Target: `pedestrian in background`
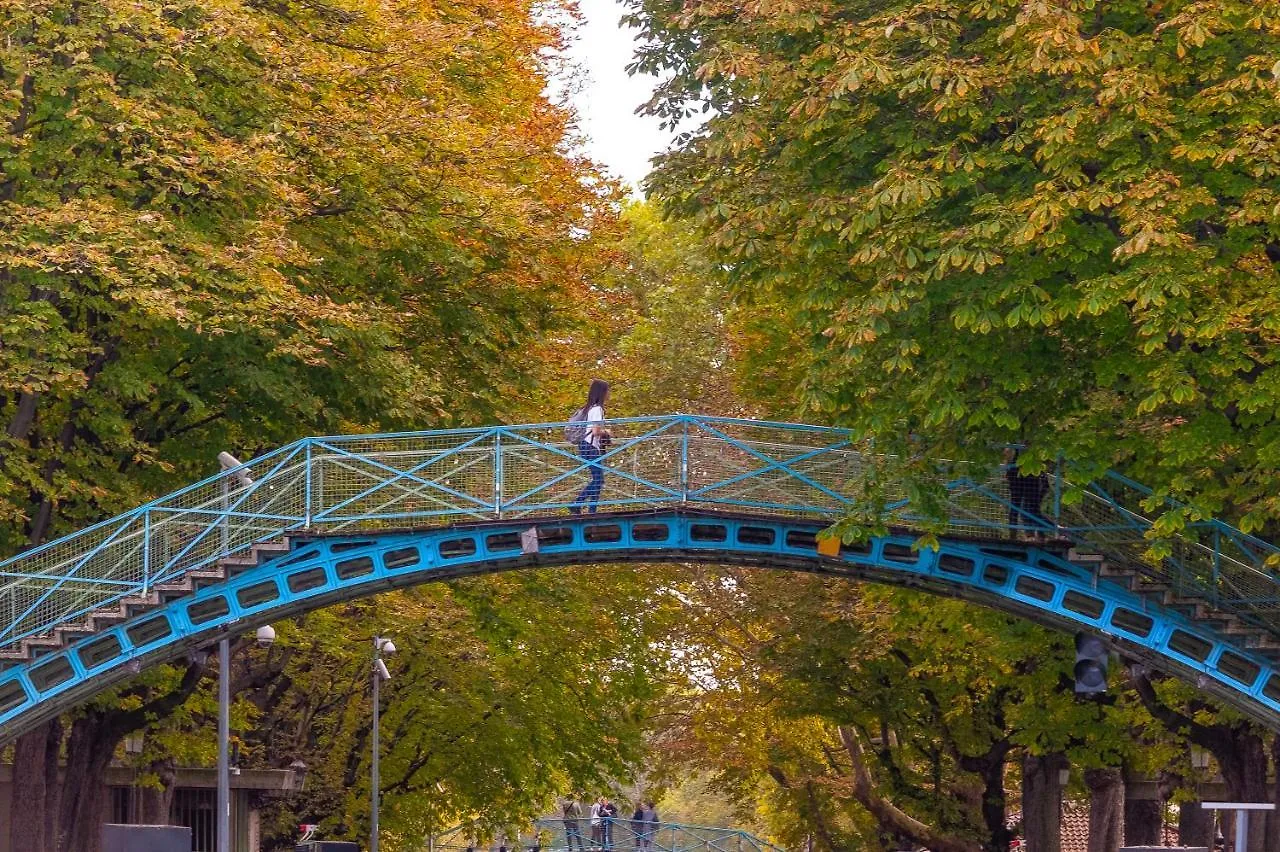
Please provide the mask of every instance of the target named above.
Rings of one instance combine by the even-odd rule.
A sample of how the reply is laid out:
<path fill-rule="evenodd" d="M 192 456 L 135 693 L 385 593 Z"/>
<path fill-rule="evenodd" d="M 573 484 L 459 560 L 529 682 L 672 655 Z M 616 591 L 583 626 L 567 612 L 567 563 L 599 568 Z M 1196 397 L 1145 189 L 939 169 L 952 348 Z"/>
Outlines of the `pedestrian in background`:
<path fill-rule="evenodd" d="M 658 829 L 659 818 L 656 810 L 655 803 L 651 800 L 644 801 L 643 813 L 644 831 L 643 846 L 645 850 L 651 849 Z"/>
<path fill-rule="evenodd" d="M 600 797 L 591 805 L 589 821 L 591 834 L 591 841 L 594 848 L 602 848 L 604 840 L 603 821 L 602 807 L 604 802 L 604 797 Z"/>
<path fill-rule="evenodd" d="M 582 810 L 575 796 L 566 796 L 562 802 L 562 818 L 566 836 L 566 844 L 568 852 L 574 852 L 574 845 L 576 840 L 578 852 L 586 852 L 581 831 L 580 821 L 582 816 Z"/>
<path fill-rule="evenodd" d="M 615 804 L 610 801 L 607 797 L 601 797 L 601 809 L 600 813 L 602 821 L 603 835 L 603 844 L 605 850 L 613 850 L 613 845 L 614 835 L 613 831 L 615 821 L 618 815 L 618 810 Z"/>

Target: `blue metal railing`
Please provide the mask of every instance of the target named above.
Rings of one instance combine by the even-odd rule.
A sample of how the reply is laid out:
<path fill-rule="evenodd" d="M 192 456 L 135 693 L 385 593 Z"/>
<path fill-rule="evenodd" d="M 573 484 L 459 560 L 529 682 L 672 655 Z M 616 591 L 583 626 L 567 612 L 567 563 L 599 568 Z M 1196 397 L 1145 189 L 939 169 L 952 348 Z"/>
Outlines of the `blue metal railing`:
<path fill-rule="evenodd" d="M 1166 579 L 1173 588 L 1280 631 L 1280 584 L 1272 567 L 1280 556 L 1275 546 L 1215 520 L 1191 522 L 1175 536 L 1153 543 L 1149 490 L 1115 473 L 1084 484 L 1054 475 L 1052 507 L 1039 517 L 1013 506 L 1002 467 L 979 467 L 963 461 L 940 463 L 928 483 L 942 502 L 929 510 L 913 503 L 906 483 L 892 479 L 896 459 L 869 451 L 844 430 L 807 425 L 684 415 L 610 420 L 616 438 L 594 462 L 584 461 L 564 438 L 562 423 L 302 439 L 118 516 L 0 562 L 0 647 L 83 620 L 92 612 L 149 593 L 262 543 L 302 530 L 329 532 L 372 530 L 484 520 L 551 516 L 573 510 L 594 465 L 603 469 L 607 483 L 597 507 L 608 511 L 683 505 L 834 520 L 863 509 L 868 483 L 877 483 L 875 514 L 886 525 L 994 540 L 1032 531 L 1105 553 L 1111 559 Z"/>

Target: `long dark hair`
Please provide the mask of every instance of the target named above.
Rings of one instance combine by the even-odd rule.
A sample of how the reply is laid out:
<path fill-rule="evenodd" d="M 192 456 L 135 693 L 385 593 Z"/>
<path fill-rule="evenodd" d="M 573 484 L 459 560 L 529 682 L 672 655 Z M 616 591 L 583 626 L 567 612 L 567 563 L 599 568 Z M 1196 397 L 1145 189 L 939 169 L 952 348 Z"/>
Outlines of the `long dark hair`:
<path fill-rule="evenodd" d="M 589 412 L 592 407 L 598 405 L 603 408 L 605 400 L 609 392 L 609 383 L 599 379 L 593 379 L 590 385 L 585 410 Z"/>

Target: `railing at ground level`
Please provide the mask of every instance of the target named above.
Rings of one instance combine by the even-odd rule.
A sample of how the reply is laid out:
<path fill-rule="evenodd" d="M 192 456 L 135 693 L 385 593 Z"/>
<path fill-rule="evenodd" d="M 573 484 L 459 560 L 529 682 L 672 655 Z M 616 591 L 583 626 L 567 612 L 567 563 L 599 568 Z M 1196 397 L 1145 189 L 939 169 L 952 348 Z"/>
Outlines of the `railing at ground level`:
<path fill-rule="evenodd" d="M 783 852 L 780 848 L 741 829 L 636 820 L 622 816 L 594 821 L 587 815 L 575 820 L 561 817 L 545 817 L 518 831 L 497 832 L 494 836 L 478 839 L 470 834 L 466 827 L 457 827 L 436 836 L 423 852 Z"/>

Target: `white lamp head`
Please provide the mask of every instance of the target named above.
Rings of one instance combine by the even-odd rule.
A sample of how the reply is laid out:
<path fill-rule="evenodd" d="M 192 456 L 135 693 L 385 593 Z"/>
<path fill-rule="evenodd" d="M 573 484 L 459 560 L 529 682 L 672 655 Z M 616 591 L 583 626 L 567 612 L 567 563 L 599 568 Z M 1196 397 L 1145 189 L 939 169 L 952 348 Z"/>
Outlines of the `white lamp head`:
<path fill-rule="evenodd" d="M 223 471 L 228 471 L 237 468 L 241 466 L 241 462 L 228 452 L 223 451 L 218 454 L 217 458 Z M 245 487 L 250 487 L 253 483 L 253 479 L 246 470 L 240 470 L 235 474 L 235 478 L 240 486 Z"/>
<path fill-rule="evenodd" d="M 276 638 L 276 632 L 272 625 L 263 625 L 256 630 L 256 640 L 258 645 L 264 647 L 268 647 L 273 644 Z"/>

